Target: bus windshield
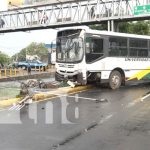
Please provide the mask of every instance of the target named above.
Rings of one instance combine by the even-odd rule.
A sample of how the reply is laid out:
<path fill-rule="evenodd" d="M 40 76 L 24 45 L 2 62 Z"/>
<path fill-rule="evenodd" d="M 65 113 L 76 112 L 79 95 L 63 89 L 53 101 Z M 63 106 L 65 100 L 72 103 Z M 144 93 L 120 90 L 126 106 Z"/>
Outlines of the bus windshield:
<path fill-rule="evenodd" d="M 82 60 L 84 52 L 83 49 L 83 39 L 79 37 L 78 33 L 73 35 L 63 36 L 57 38 L 57 50 L 56 48 L 57 54 L 57 61 L 60 62 L 78 62 Z"/>

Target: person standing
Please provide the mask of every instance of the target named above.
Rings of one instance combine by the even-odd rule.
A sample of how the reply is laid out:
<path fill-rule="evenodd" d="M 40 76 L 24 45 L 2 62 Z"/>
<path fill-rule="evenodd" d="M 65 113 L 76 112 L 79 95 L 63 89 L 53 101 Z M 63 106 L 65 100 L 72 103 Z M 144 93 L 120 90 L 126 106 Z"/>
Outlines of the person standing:
<path fill-rule="evenodd" d="M 95 6 L 92 6 L 90 12 L 90 19 L 93 19 L 95 16 Z"/>
<path fill-rule="evenodd" d="M 27 69 L 28 75 L 31 75 L 31 65 L 28 63 Z"/>
<path fill-rule="evenodd" d="M 0 19 L 0 28 L 3 28 L 5 24 L 4 20 L 1 18 Z"/>

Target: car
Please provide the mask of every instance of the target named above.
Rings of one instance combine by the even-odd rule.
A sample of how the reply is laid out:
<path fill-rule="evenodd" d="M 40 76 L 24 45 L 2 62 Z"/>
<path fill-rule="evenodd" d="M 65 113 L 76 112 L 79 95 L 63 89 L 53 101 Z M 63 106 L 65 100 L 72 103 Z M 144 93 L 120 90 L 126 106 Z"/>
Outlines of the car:
<path fill-rule="evenodd" d="M 29 64 L 31 68 L 39 68 L 37 69 L 42 68 L 43 68 L 43 66 L 45 71 L 48 65 L 47 63 L 44 63 L 38 60 L 27 60 L 25 61 L 21 61 L 15 64 L 17 65 L 14 65 L 18 68 L 20 68 L 24 69 L 24 70 L 28 68 Z"/>

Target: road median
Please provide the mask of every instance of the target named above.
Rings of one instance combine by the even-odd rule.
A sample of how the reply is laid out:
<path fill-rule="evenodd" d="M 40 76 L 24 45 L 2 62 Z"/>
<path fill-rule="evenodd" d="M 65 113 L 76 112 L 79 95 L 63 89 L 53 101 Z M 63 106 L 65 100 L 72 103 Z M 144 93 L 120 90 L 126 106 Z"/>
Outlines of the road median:
<path fill-rule="evenodd" d="M 73 88 L 69 87 L 65 87 L 59 88 L 55 90 L 47 92 L 40 92 L 36 94 L 32 97 L 33 101 L 41 101 L 45 99 L 51 98 L 55 98 L 55 97 L 67 94 L 71 94 L 80 92 L 81 91 L 87 90 L 92 88 L 92 86 L 90 85 L 86 85 L 88 86 L 78 86 Z"/>
<path fill-rule="evenodd" d="M 0 108 L 5 108 L 13 105 L 20 101 L 22 98 L 9 98 L 11 99 L 1 100 L 0 103 Z"/>
<path fill-rule="evenodd" d="M 86 85 L 88 86 L 78 86 L 73 88 L 71 87 L 65 87 L 53 89 L 50 89 L 50 91 L 44 92 L 39 92 L 35 94 L 31 97 L 33 101 L 42 101 L 58 97 L 59 95 L 61 98 L 61 95 L 71 94 L 80 92 L 82 91 L 91 89 L 93 87 L 90 85 Z M 10 98 L 12 99 L 1 100 L 0 103 L 0 107 L 2 108 L 6 108 L 19 103 L 23 98 Z"/>

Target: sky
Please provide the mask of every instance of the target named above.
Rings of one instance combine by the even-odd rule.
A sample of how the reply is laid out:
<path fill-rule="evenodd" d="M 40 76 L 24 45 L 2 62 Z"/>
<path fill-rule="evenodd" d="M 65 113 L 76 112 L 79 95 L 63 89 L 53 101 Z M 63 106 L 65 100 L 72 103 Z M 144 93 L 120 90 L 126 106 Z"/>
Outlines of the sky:
<path fill-rule="evenodd" d="M 47 30 L 38 30 L 27 32 L 16 32 L 10 33 L 0 34 L 0 51 L 1 51 L 11 56 L 18 52 L 23 48 L 24 48 L 29 45 L 29 44 L 33 42 L 49 44 L 53 41 L 55 41 L 56 37 L 57 30 L 49 29 L 45 29 Z M 7 10 L 7 0 L 0 0 L 0 11 Z"/>
<path fill-rule="evenodd" d="M 45 30 L 37 30 L 29 32 L 18 32 L 10 33 L 0 34 L 0 51 L 1 51 L 11 56 L 18 52 L 23 48 L 24 48 L 30 44 L 30 43 L 35 42 L 39 43 L 52 44 L 50 43 L 56 40 L 56 35 L 57 31 L 52 29 L 47 29 Z"/>

